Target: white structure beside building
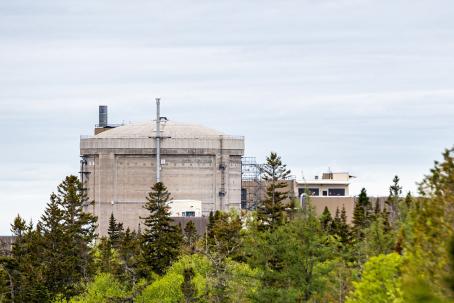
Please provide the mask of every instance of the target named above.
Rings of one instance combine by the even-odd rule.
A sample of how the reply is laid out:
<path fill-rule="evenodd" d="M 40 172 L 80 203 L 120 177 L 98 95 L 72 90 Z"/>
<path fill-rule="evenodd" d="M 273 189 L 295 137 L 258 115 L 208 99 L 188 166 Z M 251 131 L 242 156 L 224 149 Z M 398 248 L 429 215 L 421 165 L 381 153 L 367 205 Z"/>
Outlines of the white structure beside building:
<path fill-rule="evenodd" d="M 168 202 L 171 209 L 171 216 L 174 217 L 201 217 L 202 215 L 202 201 L 196 200 L 172 200 Z"/>
<path fill-rule="evenodd" d="M 349 186 L 351 177 L 349 173 L 345 172 L 337 172 L 331 173 L 323 173 L 320 179 L 317 175 L 314 179 L 308 180 L 297 180 L 296 183 L 297 190 L 299 198 L 306 193 L 314 197 L 344 197 L 349 196 Z"/>

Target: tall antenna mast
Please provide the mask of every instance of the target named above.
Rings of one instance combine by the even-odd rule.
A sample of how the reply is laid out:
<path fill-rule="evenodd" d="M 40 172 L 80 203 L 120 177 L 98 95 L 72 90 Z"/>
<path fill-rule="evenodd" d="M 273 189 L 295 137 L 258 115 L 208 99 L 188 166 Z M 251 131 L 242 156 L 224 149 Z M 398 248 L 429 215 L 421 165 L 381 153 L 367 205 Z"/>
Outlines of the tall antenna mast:
<path fill-rule="evenodd" d="M 161 176 L 160 178 L 161 163 L 161 159 L 160 141 L 161 137 L 160 130 L 160 123 L 161 119 L 160 114 L 160 98 L 156 98 L 156 109 L 157 107 L 156 114 L 156 137 L 155 135 L 156 141 L 156 183 L 160 182 Z"/>

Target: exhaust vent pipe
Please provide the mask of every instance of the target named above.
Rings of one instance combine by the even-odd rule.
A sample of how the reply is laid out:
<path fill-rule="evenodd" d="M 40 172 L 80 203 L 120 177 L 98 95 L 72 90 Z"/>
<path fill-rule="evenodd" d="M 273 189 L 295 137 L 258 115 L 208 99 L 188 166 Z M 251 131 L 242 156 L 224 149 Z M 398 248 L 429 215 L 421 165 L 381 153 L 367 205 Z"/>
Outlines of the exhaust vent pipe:
<path fill-rule="evenodd" d="M 108 123 L 108 107 L 105 105 L 100 105 L 99 108 L 99 126 L 100 128 L 107 127 Z"/>

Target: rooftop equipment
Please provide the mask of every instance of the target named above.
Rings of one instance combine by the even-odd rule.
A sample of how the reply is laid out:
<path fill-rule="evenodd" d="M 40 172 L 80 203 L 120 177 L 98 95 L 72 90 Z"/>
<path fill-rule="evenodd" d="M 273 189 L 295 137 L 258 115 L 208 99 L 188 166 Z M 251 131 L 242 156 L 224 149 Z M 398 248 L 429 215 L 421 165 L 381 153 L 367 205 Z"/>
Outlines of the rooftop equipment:
<path fill-rule="evenodd" d="M 99 123 L 98 127 L 107 127 L 108 125 L 108 107 L 105 105 L 100 105 L 99 108 Z"/>

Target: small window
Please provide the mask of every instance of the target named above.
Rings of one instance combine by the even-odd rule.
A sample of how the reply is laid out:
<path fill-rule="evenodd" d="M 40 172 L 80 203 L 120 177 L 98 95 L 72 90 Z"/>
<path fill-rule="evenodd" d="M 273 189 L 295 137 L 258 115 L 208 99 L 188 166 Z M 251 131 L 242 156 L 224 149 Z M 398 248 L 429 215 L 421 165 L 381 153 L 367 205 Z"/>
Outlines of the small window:
<path fill-rule="evenodd" d="M 247 207 L 247 189 L 243 188 L 241 190 L 241 207 L 242 209 L 246 209 Z"/>
<path fill-rule="evenodd" d="M 319 196 L 319 188 L 309 188 L 308 191 L 311 196 Z"/>
<path fill-rule="evenodd" d="M 182 216 L 185 217 L 195 217 L 195 212 L 193 211 L 185 211 L 187 212 L 182 212 Z"/>
<path fill-rule="evenodd" d="M 311 196 L 318 196 L 320 195 L 319 188 L 307 188 L 307 193 Z M 306 193 L 306 189 L 304 188 L 299 188 L 298 191 L 298 196 L 302 196 L 301 195 Z"/>
<path fill-rule="evenodd" d="M 329 188 L 331 189 L 328 189 L 329 196 L 345 196 L 345 189 L 341 188 L 343 189 Z"/>
<path fill-rule="evenodd" d="M 325 191 L 322 191 L 323 196 L 328 196 L 328 191 L 324 190 Z"/>

